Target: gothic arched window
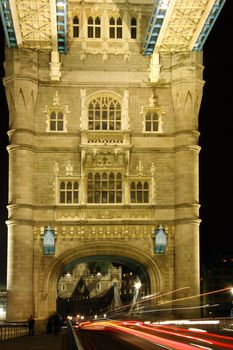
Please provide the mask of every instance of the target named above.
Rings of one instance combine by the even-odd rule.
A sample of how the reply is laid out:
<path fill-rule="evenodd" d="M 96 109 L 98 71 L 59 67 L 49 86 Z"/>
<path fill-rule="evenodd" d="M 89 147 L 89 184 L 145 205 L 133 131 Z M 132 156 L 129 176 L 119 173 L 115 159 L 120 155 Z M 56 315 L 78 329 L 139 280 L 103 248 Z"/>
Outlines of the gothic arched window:
<path fill-rule="evenodd" d="M 100 38 L 101 36 L 101 21 L 100 17 L 96 16 L 98 17 L 92 18 L 94 17 L 88 17 L 87 26 L 88 24 L 88 38 Z"/>
<path fill-rule="evenodd" d="M 73 19 L 73 37 L 74 37 L 78 38 L 79 36 L 79 19 L 76 15 Z"/>
<path fill-rule="evenodd" d="M 134 18 L 131 18 L 131 28 L 130 26 L 131 30 L 131 39 L 136 39 L 137 37 L 137 22 L 136 18 L 132 17 Z"/>
<path fill-rule="evenodd" d="M 131 203 L 148 203 L 149 201 L 149 186 L 148 182 L 138 181 L 132 181 L 130 187 L 130 195 Z"/>
<path fill-rule="evenodd" d="M 115 174 L 114 172 L 109 173 L 103 172 L 105 173 L 95 173 L 88 173 L 87 182 L 87 203 L 122 203 L 122 174 L 120 173 Z"/>
<path fill-rule="evenodd" d="M 60 184 L 60 203 L 67 204 L 78 204 L 79 200 L 79 185 L 77 181 L 62 181 Z"/>
<path fill-rule="evenodd" d="M 49 121 L 50 131 L 63 131 L 64 129 L 64 123 L 63 112 L 59 111 L 51 111 Z"/>
<path fill-rule="evenodd" d="M 109 21 L 109 38 L 115 38 L 119 39 L 122 38 L 122 21 L 121 17 L 116 18 L 112 17 L 111 17 Z"/>
<path fill-rule="evenodd" d="M 89 103 L 88 108 L 88 130 L 121 130 L 121 105 L 119 101 L 114 98 L 110 97 L 99 97 L 94 99 Z"/>
<path fill-rule="evenodd" d="M 145 116 L 145 131 L 150 132 L 159 131 L 159 118 L 158 114 L 154 111 L 148 111 Z"/>

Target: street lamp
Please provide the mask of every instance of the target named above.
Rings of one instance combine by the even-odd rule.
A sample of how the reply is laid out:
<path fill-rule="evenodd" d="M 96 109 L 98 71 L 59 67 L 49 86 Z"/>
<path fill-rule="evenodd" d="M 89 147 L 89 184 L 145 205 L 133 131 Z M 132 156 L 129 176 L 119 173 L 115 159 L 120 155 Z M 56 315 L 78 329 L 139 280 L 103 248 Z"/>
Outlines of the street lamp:
<path fill-rule="evenodd" d="M 134 287 L 135 289 L 133 298 L 129 312 L 129 314 L 131 314 L 135 307 L 136 305 L 136 310 L 138 309 L 137 300 L 138 300 L 139 292 L 140 289 L 142 284 L 141 283 L 139 279 L 136 279 L 138 280 L 134 283 Z"/>
<path fill-rule="evenodd" d="M 141 283 L 142 282 L 139 281 L 135 282 L 134 286 L 136 290 L 136 291 L 138 295 L 139 290 L 141 287 Z"/>
<path fill-rule="evenodd" d="M 135 293 L 135 297 L 136 311 L 138 310 L 138 303 L 139 295 L 139 291 L 141 287 L 141 283 L 139 279 L 138 281 L 135 282 L 134 286 L 136 291 Z"/>

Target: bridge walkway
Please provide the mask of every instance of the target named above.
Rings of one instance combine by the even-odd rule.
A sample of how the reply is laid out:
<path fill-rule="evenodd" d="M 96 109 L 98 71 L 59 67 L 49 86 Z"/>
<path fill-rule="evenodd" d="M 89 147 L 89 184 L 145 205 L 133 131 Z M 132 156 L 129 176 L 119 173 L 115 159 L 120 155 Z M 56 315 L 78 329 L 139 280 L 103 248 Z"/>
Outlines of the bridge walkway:
<path fill-rule="evenodd" d="M 55 335 L 53 334 L 36 334 L 32 336 L 24 336 L 22 337 L 9 339 L 4 341 L 0 342 L 0 349 L 3 350 L 68 350 L 68 345 L 67 332 L 65 331 Z"/>

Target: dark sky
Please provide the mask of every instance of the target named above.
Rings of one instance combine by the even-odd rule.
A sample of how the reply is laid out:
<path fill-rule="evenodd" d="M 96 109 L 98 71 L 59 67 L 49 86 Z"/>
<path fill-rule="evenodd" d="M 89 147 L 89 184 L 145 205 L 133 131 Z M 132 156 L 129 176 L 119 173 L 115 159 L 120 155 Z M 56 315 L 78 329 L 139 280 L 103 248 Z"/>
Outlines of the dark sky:
<path fill-rule="evenodd" d="M 202 221 L 200 229 L 201 259 L 204 262 L 208 260 L 215 254 L 232 253 L 232 229 L 231 225 L 233 214 L 233 208 L 232 204 L 233 198 L 233 141 L 232 114 L 233 90 L 232 86 L 233 76 L 233 62 L 231 53 L 233 42 L 231 33 L 233 7 L 232 0 L 227 0 L 204 46 L 204 74 L 205 86 L 199 118 L 200 142 L 202 149 L 200 153 L 200 189 L 201 217 Z M 8 166 L 6 149 L 7 142 L 8 116 L 3 87 L 0 82 L 0 284 L 5 283 L 6 277 L 6 227 L 7 213 L 6 209 L 7 201 L 7 170 Z M 4 53 L 3 36 L 1 27 L 0 44 L 0 72 L 3 77 L 4 73 L 2 64 Z"/>

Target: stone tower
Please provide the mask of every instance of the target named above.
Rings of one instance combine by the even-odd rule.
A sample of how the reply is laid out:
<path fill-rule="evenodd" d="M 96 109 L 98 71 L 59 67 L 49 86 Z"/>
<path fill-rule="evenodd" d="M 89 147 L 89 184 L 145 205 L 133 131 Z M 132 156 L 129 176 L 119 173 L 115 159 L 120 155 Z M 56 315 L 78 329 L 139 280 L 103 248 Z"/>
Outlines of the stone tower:
<path fill-rule="evenodd" d="M 117 262 L 125 264 L 138 271 L 141 280 L 146 286 L 147 294 L 161 292 L 172 305 L 173 299 L 199 294 L 199 222 L 198 173 L 198 116 L 203 87 L 202 72 L 202 51 L 190 51 L 190 46 L 179 49 L 159 49 L 150 56 L 142 54 L 142 42 L 153 10 L 152 2 L 102 1 L 92 3 L 75 1 L 63 2 L 63 10 L 66 3 L 67 33 L 61 23 L 64 19 L 58 9 L 54 17 L 53 8 L 47 9 L 53 23 L 57 22 L 56 31 L 58 43 L 52 45 L 47 39 L 46 29 L 40 36 L 35 28 L 31 40 L 26 39 L 27 23 L 22 21 L 21 37 L 14 12 L 18 11 L 19 19 L 24 9 L 17 3 L 12 15 L 17 40 L 22 44 L 6 50 L 6 76 L 4 80 L 10 114 L 9 133 L 9 174 L 8 267 L 7 281 L 8 299 L 7 320 L 23 320 L 33 313 L 40 321 L 56 310 L 57 286 L 59 275 L 71 261 L 84 262 L 91 257 L 103 256 Z M 52 230 L 55 242 L 52 254 L 45 253 L 45 229 L 49 226 Z M 67 42 L 68 48 L 66 54 L 61 54 Z M 32 18 L 36 10 L 31 8 Z M 158 231 L 162 240 L 157 239 Z"/>

